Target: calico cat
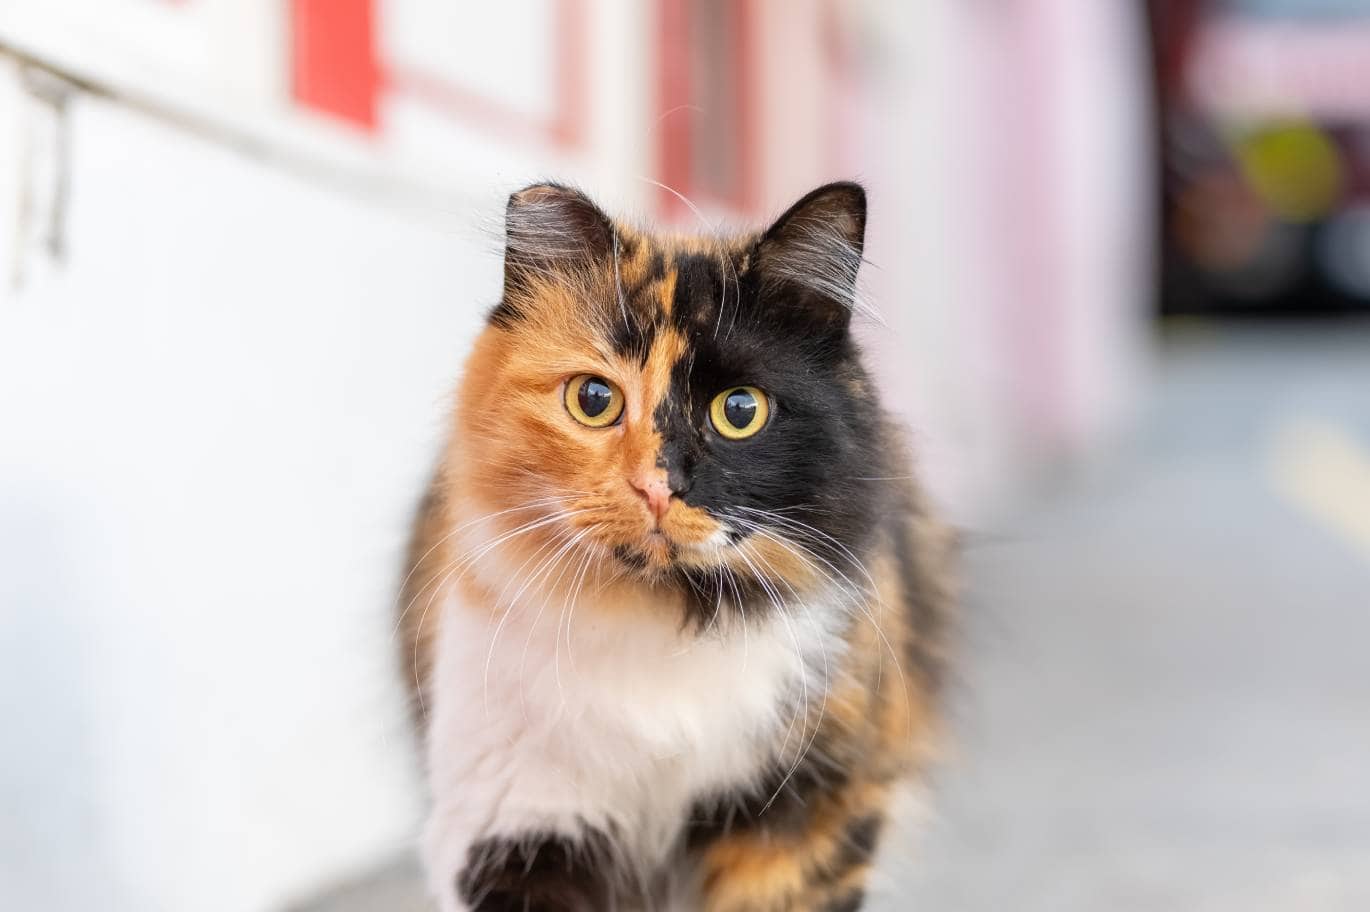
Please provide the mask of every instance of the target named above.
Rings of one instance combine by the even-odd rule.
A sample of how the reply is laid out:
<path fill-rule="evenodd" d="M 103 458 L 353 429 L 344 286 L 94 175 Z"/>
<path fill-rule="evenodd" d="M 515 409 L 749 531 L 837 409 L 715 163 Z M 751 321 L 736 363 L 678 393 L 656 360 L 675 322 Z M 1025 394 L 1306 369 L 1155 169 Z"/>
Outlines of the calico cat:
<path fill-rule="evenodd" d="M 425 742 L 432 805 L 422 844 L 430 888 L 443 911 L 699 909 L 715 912 L 849 912 L 857 909 L 894 789 L 925 765 L 935 744 L 946 625 L 952 609 L 949 538 L 926 510 L 850 331 L 866 218 L 865 193 L 856 183 L 833 183 L 809 193 L 762 233 L 732 237 L 663 236 L 613 221 L 581 193 L 552 183 L 529 186 L 508 200 L 503 295 L 479 337 L 456 392 L 450 436 L 416 526 L 403 604 L 404 660 Z"/>

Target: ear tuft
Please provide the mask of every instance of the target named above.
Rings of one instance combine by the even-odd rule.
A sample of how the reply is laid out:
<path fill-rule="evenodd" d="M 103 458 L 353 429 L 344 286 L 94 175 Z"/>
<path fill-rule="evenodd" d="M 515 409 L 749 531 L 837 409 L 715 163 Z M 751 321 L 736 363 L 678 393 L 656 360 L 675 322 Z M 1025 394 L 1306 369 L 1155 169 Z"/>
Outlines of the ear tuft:
<path fill-rule="evenodd" d="M 531 275 L 542 275 L 585 267 L 610 256 L 613 248 L 614 231 L 611 221 L 587 196 L 576 190 L 556 183 L 543 183 L 529 186 L 510 195 L 506 209 L 505 289 L 522 284 Z"/>
<path fill-rule="evenodd" d="M 798 303 L 824 322 L 846 325 L 856 305 L 856 284 L 862 257 L 866 217 L 866 197 L 863 187 L 853 182 L 837 182 L 822 186 L 810 192 L 792 206 L 762 235 L 757 247 L 757 267 L 766 278 L 798 293 L 801 299 Z"/>

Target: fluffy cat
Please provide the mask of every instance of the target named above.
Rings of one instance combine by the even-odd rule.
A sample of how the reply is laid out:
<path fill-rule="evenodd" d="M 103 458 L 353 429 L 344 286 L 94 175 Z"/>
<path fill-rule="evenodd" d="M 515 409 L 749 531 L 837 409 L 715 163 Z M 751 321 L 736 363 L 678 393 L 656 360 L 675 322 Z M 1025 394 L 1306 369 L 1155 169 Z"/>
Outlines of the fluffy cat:
<path fill-rule="evenodd" d="M 431 802 L 422 848 L 431 891 L 443 911 L 701 909 L 711 912 L 847 912 L 858 909 L 893 789 L 925 764 L 936 740 L 936 702 L 951 604 L 949 540 L 925 509 L 850 331 L 867 209 L 861 186 L 836 182 L 809 193 L 762 233 L 733 237 L 663 237 L 611 220 L 581 193 L 552 183 L 527 187 L 508 200 L 504 292 L 475 345 L 456 393 L 450 436 L 417 523 L 404 599 L 405 664 L 425 741 Z"/>

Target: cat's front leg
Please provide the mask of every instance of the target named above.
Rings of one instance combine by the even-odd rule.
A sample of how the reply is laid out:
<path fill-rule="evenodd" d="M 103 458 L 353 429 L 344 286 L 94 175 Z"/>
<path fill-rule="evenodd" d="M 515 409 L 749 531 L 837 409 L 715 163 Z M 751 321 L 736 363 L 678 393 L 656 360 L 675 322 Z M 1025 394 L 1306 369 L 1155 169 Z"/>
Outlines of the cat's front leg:
<path fill-rule="evenodd" d="M 439 713 L 430 732 L 430 786 L 434 798 L 422 843 L 430 890 L 443 912 L 597 912 L 634 907 L 625 885 L 625 858 L 613 800 L 625 787 L 576 765 L 576 752 L 551 749 L 561 741 L 536 726 L 530 733 L 519 714 L 511 713 L 472 725 L 471 717 Z"/>
<path fill-rule="evenodd" d="M 444 912 L 600 912 L 618 906 L 620 889 L 615 877 L 614 854 L 609 836 L 597 828 L 575 823 L 551 825 L 545 815 L 531 812 L 522 814 L 500 811 L 498 822 L 477 821 L 467 808 L 435 809 L 426 829 L 424 855 L 430 878 L 430 890 Z"/>
<path fill-rule="evenodd" d="M 589 831 L 578 838 L 542 832 L 482 839 L 471 846 L 451 886 L 459 902 L 474 912 L 597 912 L 612 908 L 614 891 L 606 873 L 610 861 L 603 834 Z"/>

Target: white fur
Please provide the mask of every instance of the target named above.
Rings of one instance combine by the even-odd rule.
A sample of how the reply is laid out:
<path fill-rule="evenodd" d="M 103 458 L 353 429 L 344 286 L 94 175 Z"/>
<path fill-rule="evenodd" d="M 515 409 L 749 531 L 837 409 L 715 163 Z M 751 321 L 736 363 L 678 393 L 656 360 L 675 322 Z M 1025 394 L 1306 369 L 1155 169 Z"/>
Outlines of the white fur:
<path fill-rule="evenodd" d="M 511 837 L 549 831 L 574 837 L 588 825 L 617 833 L 643 869 L 664 861 L 678 837 L 691 802 L 712 793 L 755 781 L 786 738 L 790 709 L 805 687 L 823 687 L 823 668 L 838 657 L 824 654 L 840 640 L 831 634 L 837 607 L 807 610 L 798 617 L 751 618 L 747 626 L 703 635 L 681 628 L 680 620 L 651 605 L 606 617 L 582 600 L 568 636 L 560 598 L 546 605 L 544 594 L 526 592 L 504 617 L 490 617 L 488 607 L 466 606 L 449 593 L 444 599 L 430 699 L 428 761 L 433 804 L 423 842 L 430 889 L 444 912 L 461 912 L 454 884 L 472 843 L 487 837 Z M 495 550 L 472 570 L 499 588 L 517 573 Z"/>

